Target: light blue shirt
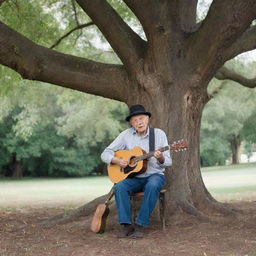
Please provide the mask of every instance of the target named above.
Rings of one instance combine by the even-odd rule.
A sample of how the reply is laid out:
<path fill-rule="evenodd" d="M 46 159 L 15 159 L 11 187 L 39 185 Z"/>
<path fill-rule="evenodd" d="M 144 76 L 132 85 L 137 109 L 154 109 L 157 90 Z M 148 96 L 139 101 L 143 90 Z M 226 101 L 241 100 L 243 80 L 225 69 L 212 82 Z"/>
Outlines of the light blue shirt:
<path fill-rule="evenodd" d="M 145 136 L 140 136 L 134 128 L 128 128 L 119 134 L 119 136 L 105 149 L 101 155 L 102 161 L 108 164 L 110 164 L 114 156 L 115 151 L 120 150 L 130 150 L 136 146 L 141 147 L 144 151 L 149 152 L 149 128 Z M 136 177 L 146 177 L 152 174 L 157 173 L 164 174 L 165 167 L 171 166 L 172 162 L 169 150 L 163 152 L 164 158 L 164 163 L 161 164 L 155 157 L 148 158 L 147 171 L 142 174 L 137 175 Z M 167 138 L 165 133 L 162 129 L 154 128 L 155 136 L 155 149 L 162 147 L 168 146 Z"/>

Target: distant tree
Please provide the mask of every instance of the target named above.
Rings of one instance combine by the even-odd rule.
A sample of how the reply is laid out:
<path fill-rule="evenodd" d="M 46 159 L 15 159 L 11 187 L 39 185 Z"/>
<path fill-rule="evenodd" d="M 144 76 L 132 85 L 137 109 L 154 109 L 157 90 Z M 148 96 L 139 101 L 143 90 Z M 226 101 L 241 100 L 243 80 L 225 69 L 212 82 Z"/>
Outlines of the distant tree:
<path fill-rule="evenodd" d="M 250 158 L 252 157 L 254 152 L 256 152 L 256 144 L 248 143 L 244 143 L 244 152 L 247 156 L 248 162 L 250 162 Z"/>
<path fill-rule="evenodd" d="M 246 121 L 256 107 L 256 103 L 251 90 L 244 88 L 239 88 L 238 86 L 231 83 L 220 84 L 215 81 L 215 86 L 213 83 L 211 91 L 213 98 L 209 101 L 204 110 L 201 129 L 201 155 L 204 164 L 211 163 L 214 165 L 219 164 L 223 164 L 231 154 L 232 164 L 238 164 L 241 152 L 242 132 Z M 249 132 L 255 133 L 252 128 Z"/>
<path fill-rule="evenodd" d="M 93 172 L 102 173 L 104 169 L 101 170 L 96 167 L 102 166 L 99 154 L 103 149 L 105 144 L 110 142 L 119 132 L 122 129 L 120 120 L 113 120 L 113 115 L 115 111 L 124 120 L 126 106 L 94 96 L 86 95 L 76 92 L 70 90 L 56 89 L 49 85 L 45 87 L 31 84 L 26 86 L 26 92 L 18 90 L 13 97 L 8 90 L 4 95 L 0 95 L 0 115 L 0 139 L 1 143 L 0 160 L 0 173 L 15 178 L 20 178 L 24 175 L 41 176 L 83 176 L 91 174 Z"/>
<path fill-rule="evenodd" d="M 244 124 L 242 131 L 242 136 L 247 142 L 252 143 L 256 143 L 256 111 L 254 111 L 247 119 Z"/>

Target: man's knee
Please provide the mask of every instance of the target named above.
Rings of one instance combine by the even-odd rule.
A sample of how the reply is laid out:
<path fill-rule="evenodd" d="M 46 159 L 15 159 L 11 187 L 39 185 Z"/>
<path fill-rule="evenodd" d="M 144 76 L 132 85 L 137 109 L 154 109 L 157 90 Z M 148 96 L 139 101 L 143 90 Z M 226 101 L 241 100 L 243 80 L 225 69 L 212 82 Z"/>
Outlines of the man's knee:
<path fill-rule="evenodd" d="M 158 175 L 154 175 L 154 177 L 152 177 L 146 185 L 146 188 L 152 190 L 158 190 L 160 191 L 164 185 L 165 183 L 165 177 L 163 176 Z"/>
<path fill-rule="evenodd" d="M 128 191 L 128 187 L 126 183 L 125 184 L 124 180 L 123 180 L 119 182 L 115 185 L 115 192 L 119 192 Z"/>

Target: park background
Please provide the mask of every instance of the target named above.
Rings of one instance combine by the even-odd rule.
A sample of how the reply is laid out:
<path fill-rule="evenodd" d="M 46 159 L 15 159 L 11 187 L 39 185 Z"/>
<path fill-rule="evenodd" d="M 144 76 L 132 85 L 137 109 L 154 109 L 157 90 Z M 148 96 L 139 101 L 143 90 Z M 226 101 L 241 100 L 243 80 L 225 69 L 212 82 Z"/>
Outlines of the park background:
<path fill-rule="evenodd" d="M 24 176 L 41 177 L 45 176 L 64 177 L 74 177 L 106 174 L 104 167 L 99 156 L 102 151 L 128 124 L 124 120 L 128 111 L 127 105 L 120 102 L 71 90 L 40 82 L 24 80 L 15 72 L 1 65 L 0 70 L 0 176 L 18 178 Z M 218 80 L 213 78 L 208 88 L 208 93 L 211 98 L 204 109 L 201 126 L 200 155 L 202 167 L 256 161 L 256 135 L 255 131 L 256 123 L 256 94 L 255 89 L 244 87 L 230 80 Z M 3 5 L 0 13 L 2 21 L 6 23 L 39 44 L 48 46 L 53 49 L 97 61 L 118 64 L 120 60 L 99 31 L 83 17 L 79 17 L 80 10 L 72 11 L 72 5 L 51 1 L 43 3 L 10 1 Z M 243 75 L 249 79 L 256 76 L 256 54 L 252 51 L 242 54 L 227 62 L 225 66 Z M 131 13 L 126 10 L 121 2 L 117 1 L 114 5 L 128 23 L 144 38 L 143 34 Z M 198 20 L 203 19 L 212 1 L 200 1 L 198 7 Z M 81 20 L 79 24 L 83 22 L 85 29 L 81 30 L 76 22 L 78 16 Z M 162 116 L 168 116 L 168 110 L 162 109 Z M 33 20 L 33 26 L 26 24 L 28 20 Z M 170 142 L 181 138 L 169 138 Z"/>
<path fill-rule="evenodd" d="M 35 81 L 23 80 L 18 74 L 4 66 L 0 66 L 0 190 L 1 219 L 4 223 L 0 235 L 5 238 L 5 243 L 1 248 L 3 255 L 18 255 L 18 250 L 22 250 L 20 255 L 32 255 L 44 250 L 56 255 L 65 255 L 65 250 L 73 245 L 63 239 L 53 239 L 54 243 L 43 244 L 37 248 L 33 247 L 29 236 L 23 235 L 24 224 L 28 223 L 33 229 L 34 222 L 30 223 L 28 219 L 45 218 L 78 207 L 109 191 L 111 184 L 106 176 L 106 166 L 100 161 L 100 153 L 122 130 L 129 127 L 124 120 L 128 110 L 127 106 L 123 103 Z M 221 81 L 213 78 L 207 91 L 211 97 L 204 110 L 201 126 L 200 155 L 203 179 L 208 189 L 218 201 L 233 203 L 243 200 L 252 202 L 256 200 L 256 155 L 256 91 L 242 86 L 229 80 Z M 67 2 L 43 1 L 39 4 L 35 1 L 7 1 L 1 6 L 0 15 L 2 21 L 37 43 L 59 51 L 101 62 L 114 63 L 122 63 L 97 29 L 87 24 L 83 30 L 74 28 L 78 27 L 77 18 L 81 19 L 79 23 L 88 24 L 90 20 L 74 15 L 74 6 Z M 227 62 L 227 67 L 236 71 L 248 78 L 253 78 L 256 74 L 255 53 L 249 52 Z M 119 1 L 110 1 L 130 25 L 143 37 L 143 33 L 131 16 Z M 216 255 L 221 252 L 225 256 L 225 245 L 212 247 L 208 244 L 201 250 L 195 242 L 195 255 Z M 80 227 L 85 224 L 83 219 L 72 226 L 59 228 L 61 234 L 70 228 L 85 236 L 87 231 Z M 199 20 L 204 18 L 211 1 L 200 1 Z M 246 248 L 252 248 L 255 241 L 251 235 L 250 245 L 246 247 L 239 239 L 235 238 L 239 245 L 243 244 L 242 251 L 246 253 Z M 239 255 L 233 250 L 231 244 L 226 255 Z M 163 255 L 160 250 L 148 255 Z M 251 249 L 247 255 L 256 255 L 255 250 Z M 98 243 L 107 237 L 95 238 Z M 149 238 L 144 245 L 148 245 L 153 241 Z M 169 138 L 170 142 L 181 138 Z M 95 248 L 91 255 L 98 254 Z M 14 247 L 11 241 L 18 241 Z M 182 251 L 189 252 L 189 246 Z M 136 244 L 132 243 L 132 247 L 136 250 Z M 105 254 L 102 248 L 98 252 Z M 83 255 L 81 251 L 74 255 Z M 154 229 L 151 236 L 154 240 Z M 193 222 L 190 226 L 197 227 Z M 66 255 L 72 255 L 70 250 Z M 185 230 L 180 227 L 184 235 Z M 17 236 L 13 235 L 17 229 Z M 167 114 L 163 109 L 163 115 Z"/>

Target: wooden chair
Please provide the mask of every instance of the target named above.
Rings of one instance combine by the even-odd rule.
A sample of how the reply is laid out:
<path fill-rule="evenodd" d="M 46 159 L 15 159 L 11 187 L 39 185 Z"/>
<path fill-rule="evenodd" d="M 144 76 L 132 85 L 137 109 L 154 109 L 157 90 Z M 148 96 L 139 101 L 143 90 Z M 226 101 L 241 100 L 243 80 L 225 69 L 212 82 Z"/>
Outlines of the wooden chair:
<path fill-rule="evenodd" d="M 159 213 L 163 231 L 165 231 L 166 227 L 165 210 L 165 192 L 167 191 L 166 189 L 162 189 L 160 192 L 159 197 Z M 132 215 L 133 221 L 135 221 L 137 209 L 136 208 L 136 202 L 135 202 L 138 198 L 142 198 L 144 196 L 144 192 L 138 192 L 130 195 L 132 208 Z"/>

